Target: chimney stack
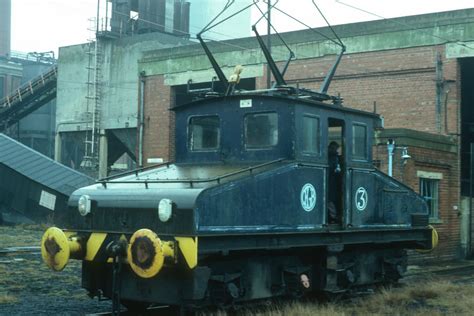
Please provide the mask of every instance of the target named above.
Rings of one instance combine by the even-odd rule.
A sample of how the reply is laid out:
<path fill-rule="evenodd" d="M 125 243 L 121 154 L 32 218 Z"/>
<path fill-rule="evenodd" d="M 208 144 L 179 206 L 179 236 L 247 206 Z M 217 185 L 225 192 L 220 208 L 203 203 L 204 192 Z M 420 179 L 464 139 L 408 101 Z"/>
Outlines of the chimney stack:
<path fill-rule="evenodd" d="M 11 34 L 11 0 L 0 0 L 0 57 L 6 57 L 10 56 Z"/>

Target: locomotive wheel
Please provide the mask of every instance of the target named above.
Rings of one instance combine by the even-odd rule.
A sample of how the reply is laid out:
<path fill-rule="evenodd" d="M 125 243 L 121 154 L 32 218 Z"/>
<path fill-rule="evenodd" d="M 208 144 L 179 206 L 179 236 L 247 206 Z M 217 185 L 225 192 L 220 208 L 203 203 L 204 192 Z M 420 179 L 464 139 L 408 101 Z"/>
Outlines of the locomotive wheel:
<path fill-rule="evenodd" d="M 121 300 L 120 303 L 127 308 L 127 310 L 135 315 L 139 315 L 146 312 L 146 311 L 150 305 L 149 303 L 136 301 L 130 300 Z"/>

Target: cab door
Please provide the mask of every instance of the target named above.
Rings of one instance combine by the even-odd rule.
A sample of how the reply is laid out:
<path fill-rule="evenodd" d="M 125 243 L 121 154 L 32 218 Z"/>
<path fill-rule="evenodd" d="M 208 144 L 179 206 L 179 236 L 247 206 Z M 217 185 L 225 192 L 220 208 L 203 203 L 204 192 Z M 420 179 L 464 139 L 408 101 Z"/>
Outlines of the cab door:
<path fill-rule="evenodd" d="M 371 162 L 371 140 L 369 136 L 372 131 L 369 124 L 356 121 L 350 121 L 350 129 L 348 137 L 348 166 L 346 174 L 346 187 L 347 193 L 345 198 L 347 207 L 346 210 L 345 226 L 364 228 L 369 225 L 372 226 L 383 222 L 382 214 L 376 214 L 376 202 L 374 197 L 381 194 L 381 192 L 376 192 L 377 189 L 374 169 Z"/>

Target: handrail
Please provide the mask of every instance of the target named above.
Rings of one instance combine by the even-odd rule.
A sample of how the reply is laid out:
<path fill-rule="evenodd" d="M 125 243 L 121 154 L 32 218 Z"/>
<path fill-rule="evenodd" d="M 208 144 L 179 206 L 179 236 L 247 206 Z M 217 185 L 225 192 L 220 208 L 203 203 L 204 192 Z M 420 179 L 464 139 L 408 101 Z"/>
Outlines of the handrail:
<path fill-rule="evenodd" d="M 149 166 L 142 167 L 131 170 L 126 171 L 96 180 L 97 183 L 106 182 L 113 179 L 124 176 L 133 174 L 138 175 L 138 172 L 144 171 L 150 169 L 161 167 L 165 165 L 168 167 L 173 162 L 163 162 L 165 163 L 151 165 Z"/>
<path fill-rule="evenodd" d="M 248 167 L 243 169 L 231 172 L 223 175 L 205 179 L 167 179 L 147 180 L 111 181 L 107 181 L 103 179 L 96 181 L 101 184 L 106 188 L 108 183 L 119 184 L 127 183 L 128 184 L 132 183 L 145 184 L 146 188 L 148 188 L 148 184 L 155 183 L 188 183 L 192 187 L 196 183 L 200 183 L 215 182 L 220 183 L 221 180 L 230 177 L 243 173 L 248 172 L 252 173 L 253 170 L 284 161 L 284 158 L 281 158 L 274 160 L 253 166 Z M 128 175 L 133 172 L 127 172 Z"/>

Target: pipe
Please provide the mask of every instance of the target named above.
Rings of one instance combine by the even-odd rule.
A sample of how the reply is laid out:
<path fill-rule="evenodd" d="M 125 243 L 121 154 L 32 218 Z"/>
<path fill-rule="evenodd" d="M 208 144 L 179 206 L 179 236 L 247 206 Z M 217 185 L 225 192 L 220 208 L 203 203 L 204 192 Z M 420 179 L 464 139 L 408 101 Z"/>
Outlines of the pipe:
<path fill-rule="evenodd" d="M 269 53 L 270 55 L 271 53 L 271 10 L 272 6 L 271 4 L 271 0 L 268 0 L 267 5 L 268 16 L 267 23 L 267 46 Z M 266 72 L 267 80 L 267 89 L 271 88 L 271 70 L 269 66 L 269 64 L 267 64 L 267 74 Z"/>
<path fill-rule="evenodd" d="M 474 174 L 473 176 L 474 170 L 473 171 L 474 165 L 474 159 L 473 155 L 474 151 L 474 143 L 470 142 L 470 166 L 469 197 L 469 215 L 468 246 L 468 255 L 470 259 L 472 256 L 472 233 L 473 211 L 473 205 L 472 201 L 473 195 L 473 186 Z"/>
<path fill-rule="evenodd" d="M 139 125 L 139 140 L 138 157 L 138 161 L 139 167 L 143 167 L 143 149 L 144 127 L 144 100 L 145 92 L 144 94 L 145 84 L 145 72 L 141 72 L 140 75 L 140 96 Z"/>
<path fill-rule="evenodd" d="M 393 139 L 389 139 L 387 142 L 388 161 L 388 174 L 391 178 L 393 175 L 393 158 L 395 147 L 395 142 Z"/>

